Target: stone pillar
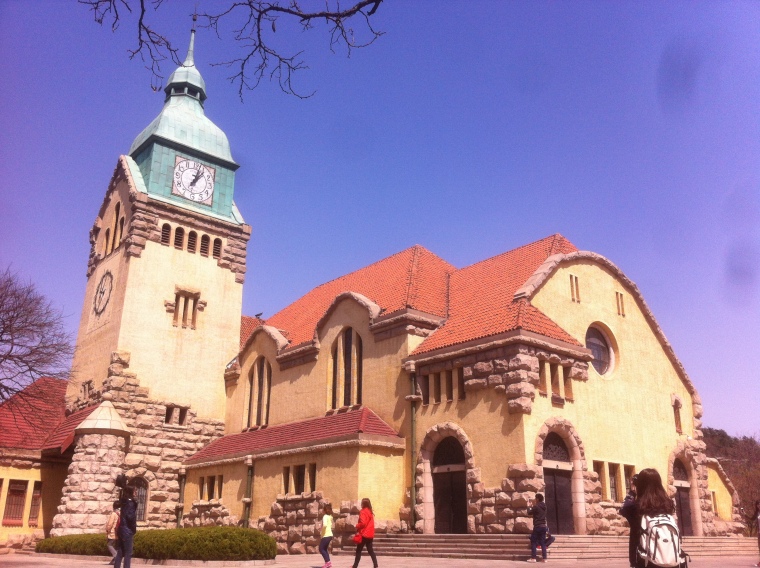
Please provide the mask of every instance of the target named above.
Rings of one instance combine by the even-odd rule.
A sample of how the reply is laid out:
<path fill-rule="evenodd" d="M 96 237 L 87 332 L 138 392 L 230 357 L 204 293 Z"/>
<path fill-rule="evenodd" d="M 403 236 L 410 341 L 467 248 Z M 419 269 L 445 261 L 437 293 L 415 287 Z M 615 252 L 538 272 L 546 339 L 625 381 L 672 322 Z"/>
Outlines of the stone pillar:
<path fill-rule="evenodd" d="M 129 432 L 110 401 L 104 401 L 75 430 L 75 446 L 74 453 L 63 488 L 63 496 L 56 515 L 53 520 L 52 536 L 85 533 L 103 533 L 108 515 L 112 510 L 113 501 L 119 496 L 114 484 L 115 477 L 121 473 L 126 451 Z"/>

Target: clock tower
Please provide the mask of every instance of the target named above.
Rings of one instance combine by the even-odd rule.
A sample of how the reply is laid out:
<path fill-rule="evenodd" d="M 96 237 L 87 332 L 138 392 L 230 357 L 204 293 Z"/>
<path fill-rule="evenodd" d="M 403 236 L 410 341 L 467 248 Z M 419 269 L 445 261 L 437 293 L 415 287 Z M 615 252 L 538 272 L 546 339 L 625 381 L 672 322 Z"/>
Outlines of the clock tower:
<path fill-rule="evenodd" d="M 80 408 L 100 399 L 107 378 L 115 374 L 114 364 L 128 367 L 127 379 L 134 377 L 149 398 L 196 414 L 199 418 L 220 420 L 224 418 L 225 396 L 223 373 L 226 364 L 237 355 L 247 246 L 250 232 L 234 202 L 235 172 L 239 166 L 233 159 L 226 134 L 205 115 L 206 85 L 194 62 L 194 29 L 185 61 L 168 79 L 162 111 L 135 139 L 127 155 L 120 156 L 90 235 L 91 250 L 87 270 L 87 284 L 73 364 L 73 378 L 66 394 L 70 408 Z"/>

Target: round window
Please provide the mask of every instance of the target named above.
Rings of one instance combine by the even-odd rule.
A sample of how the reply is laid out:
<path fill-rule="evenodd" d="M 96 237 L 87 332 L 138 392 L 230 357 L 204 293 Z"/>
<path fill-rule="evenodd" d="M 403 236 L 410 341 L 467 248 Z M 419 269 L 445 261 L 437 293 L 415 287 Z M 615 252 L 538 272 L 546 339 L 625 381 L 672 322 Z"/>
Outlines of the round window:
<path fill-rule="evenodd" d="M 611 350 L 610 345 L 605 335 L 598 329 L 594 327 L 590 327 L 586 334 L 586 346 L 592 353 L 593 359 L 591 363 L 596 371 L 601 375 L 605 374 L 610 369 L 611 357 Z"/>

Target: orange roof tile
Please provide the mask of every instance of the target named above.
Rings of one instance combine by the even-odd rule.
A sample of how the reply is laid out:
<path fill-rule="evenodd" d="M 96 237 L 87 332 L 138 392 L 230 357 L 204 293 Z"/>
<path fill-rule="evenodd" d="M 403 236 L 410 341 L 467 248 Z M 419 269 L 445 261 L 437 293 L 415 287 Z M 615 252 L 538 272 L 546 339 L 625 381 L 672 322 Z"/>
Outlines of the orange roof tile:
<path fill-rule="evenodd" d="M 42 377 L 28 386 L 22 391 L 12 396 L 0 406 L 0 447 L 6 448 L 40 450 L 51 431 L 65 416 L 65 395 L 67 384 L 65 380 L 46 377 Z"/>
<path fill-rule="evenodd" d="M 386 311 L 391 312 L 408 307 L 439 316 L 446 316 L 446 279 L 456 268 L 421 246 L 416 245 L 405 250 L 351 273 L 321 285 L 315 288 L 295 302 L 266 320 L 266 324 L 282 330 L 292 346 L 313 340 L 316 325 L 338 295 L 344 292 L 354 292 L 364 295 Z M 245 343 L 241 332 L 241 347 Z"/>
<path fill-rule="evenodd" d="M 257 317 L 241 316 L 240 339 L 240 350 L 244 347 L 245 343 L 255 329 L 265 324 L 265 321 Z"/>
<path fill-rule="evenodd" d="M 398 437 L 398 433 L 366 406 L 359 410 L 355 410 L 291 423 L 272 426 L 236 434 L 227 435 L 214 441 L 186 460 L 187 464 L 201 463 L 264 451 L 271 451 L 288 446 L 304 444 L 315 444 L 321 441 L 352 434 L 365 433 L 393 437 Z"/>
<path fill-rule="evenodd" d="M 99 404 L 95 404 L 74 412 L 68 416 L 49 432 L 49 435 L 42 446 L 43 450 L 59 449 L 62 453 L 73 441 L 74 435 L 74 431 L 94 410 L 98 408 Z"/>
<path fill-rule="evenodd" d="M 546 259 L 553 254 L 576 252 L 576 247 L 561 235 L 556 234 L 479 262 L 451 274 L 449 288 L 449 316 L 446 322 L 429 336 L 412 354 L 415 355 L 476 339 L 487 337 L 520 328 L 573 344 L 578 345 L 577 341 L 549 318 L 526 300 L 513 301 L 514 294 Z"/>

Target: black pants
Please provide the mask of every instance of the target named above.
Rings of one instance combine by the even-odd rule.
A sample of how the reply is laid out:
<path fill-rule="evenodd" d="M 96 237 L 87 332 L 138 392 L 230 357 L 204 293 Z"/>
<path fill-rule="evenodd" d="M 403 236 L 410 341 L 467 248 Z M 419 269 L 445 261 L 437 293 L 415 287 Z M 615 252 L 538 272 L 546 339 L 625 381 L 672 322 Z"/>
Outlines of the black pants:
<path fill-rule="evenodd" d="M 361 558 L 362 550 L 366 544 L 368 554 L 372 559 L 374 568 L 378 567 L 377 559 L 373 549 L 373 538 L 363 538 L 361 543 L 357 545 L 355 558 L 353 568 L 357 568 L 359 564 Z"/>

